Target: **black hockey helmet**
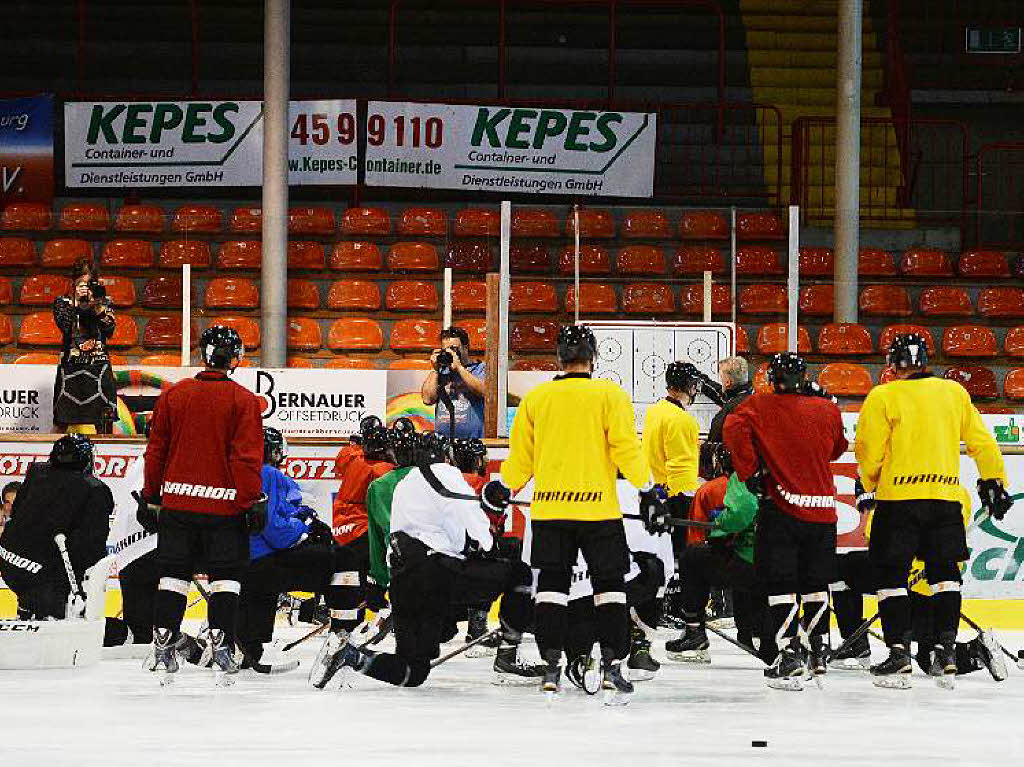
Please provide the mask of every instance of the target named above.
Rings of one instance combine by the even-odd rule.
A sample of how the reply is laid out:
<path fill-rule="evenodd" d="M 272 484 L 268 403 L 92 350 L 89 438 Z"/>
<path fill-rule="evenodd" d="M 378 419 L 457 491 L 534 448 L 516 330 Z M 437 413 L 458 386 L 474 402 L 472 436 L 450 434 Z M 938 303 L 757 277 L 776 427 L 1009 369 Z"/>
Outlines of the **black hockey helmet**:
<path fill-rule="evenodd" d="M 928 351 L 927 340 L 919 333 L 907 333 L 895 336 L 890 345 L 887 355 L 887 363 L 897 369 L 918 368 L 925 368 L 928 363 Z"/>
<path fill-rule="evenodd" d="M 276 467 L 280 467 L 288 456 L 288 444 L 286 439 L 281 431 L 273 427 L 264 426 L 263 430 L 264 440 L 264 446 L 263 463 Z"/>
<path fill-rule="evenodd" d="M 794 352 L 775 353 L 769 364 L 768 373 L 768 379 L 777 393 L 797 393 L 801 392 L 805 380 L 807 367 L 804 359 Z"/>
<path fill-rule="evenodd" d="M 486 447 L 481 440 L 474 438 L 470 439 L 452 439 L 452 449 L 454 463 L 461 472 L 472 474 L 482 474 L 486 467 L 487 451 Z"/>
<path fill-rule="evenodd" d="M 411 466 L 415 465 L 418 437 L 417 433 L 391 429 L 388 434 L 388 447 L 394 464 L 399 467 Z"/>
<path fill-rule="evenodd" d="M 597 341 L 592 331 L 587 325 L 563 325 L 559 331 L 556 343 L 556 352 L 559 363 L 564 364 L 583 362 L 592 362 L 596 354 Z"/>
<path fill-rule="evenodd" d="M 241 362 L 244 356 L 245 348 L 240 336 L 234 328 L 222 325 L 211 325 L 202 334 L 200 338 L 200 349 L 203 361 L 207 367 L 228 370 Z"/>
<path fill-rule="evenodd" d="M 50 465 L 59 468 L 77 470 L 90 475 L 93 471 L 94 455 L 94 449 L 93 444 L 89 438 L 82 434 L 72 433 L 59 438 L 53 445 L 49 458 Z"/>
<path fill-rule="evenodd" d="M 395 432 L 415 433 L 416 429 L 414 421 L 410 418 L 406 416 L 402 416 L 395 419 L 391 426 L 391 430 Z"/>
<path fill-rule="evenodd" d="M 389 430 L 381 426 L 379 426 L 368 431 L 364 436 L 361 443 L 365 457 L 374 460 L 384 460 L 389 446 Z"/>
<path fill-rule="evenodd" d="M 415 460 L 417 464 L 427 464 L 445 462 L 449 460 L 451 453 L 451 444 L 448 436 L 435 432 L 424 432 L 418 435 L 415 451 Z"/>
<path fill-rule="evenodd" d="M 665 372 L 665 379 L 667 387 L 675 390 L 684 391 L 694 397 L 703 378 L 701 373 L 692 363 L 686 362 L 674 361 L 667 366 Z"/>
<path fill-rule="evenodd" d="M 357 444 L 363 444 L 366 437 L 372 430 L 384 426 L 381 420 L 378 416 L 370 414 L 360 419 L 358 432 L 349 437 L 351 441 Z"/>

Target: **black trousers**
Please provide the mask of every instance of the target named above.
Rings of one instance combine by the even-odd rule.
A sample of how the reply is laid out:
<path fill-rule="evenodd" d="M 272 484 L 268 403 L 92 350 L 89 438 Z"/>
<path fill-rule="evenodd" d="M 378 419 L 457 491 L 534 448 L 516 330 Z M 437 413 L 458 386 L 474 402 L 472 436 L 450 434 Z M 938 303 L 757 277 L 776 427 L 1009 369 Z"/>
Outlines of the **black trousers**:
<path fill-rule="evenodd" d="M 61 619 L 66 617 L 67 600 L 70 593 L 70 587 L 64 570 L 45 565 L 37 574 L 0 560 L 0 574 L 7 585 L 17 596 L 18 604 L 17 610 L 19 619 L 25 620 L 32 619 L 43 620 L 48 618 Z"/>

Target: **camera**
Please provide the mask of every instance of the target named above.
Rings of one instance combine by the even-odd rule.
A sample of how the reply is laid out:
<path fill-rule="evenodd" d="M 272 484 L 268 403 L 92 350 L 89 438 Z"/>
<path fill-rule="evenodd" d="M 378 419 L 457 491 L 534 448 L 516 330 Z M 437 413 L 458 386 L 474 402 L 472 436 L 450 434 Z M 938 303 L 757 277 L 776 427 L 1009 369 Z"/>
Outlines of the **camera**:
<path fill-rule="evenodd" d="M 437 370 L 440 375 L 451 375 L 451 367 L 454 362 L 454 358 L 451 352 L 443 349 L 437 356 L 436 361 Z"/>
<path fill-rule="evenodd" d="M 94 301 L 101 301 L 107 297 L 107 292 L 105 286 L 101 284 L 98 280 L 91 280 L 86 283 L 89 291 L 89 296 L 84 299 L 86 303 L 90 303 Z"/>

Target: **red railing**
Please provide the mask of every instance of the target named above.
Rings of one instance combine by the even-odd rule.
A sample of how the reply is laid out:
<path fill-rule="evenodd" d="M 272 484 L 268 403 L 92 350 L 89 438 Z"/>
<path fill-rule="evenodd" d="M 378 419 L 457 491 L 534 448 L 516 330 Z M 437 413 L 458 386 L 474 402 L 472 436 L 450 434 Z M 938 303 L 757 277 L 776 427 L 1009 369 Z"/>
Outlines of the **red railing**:
<path fill-rule="evenodd" d="M 977 183 L 977 200 L 976 237 L 979 247 L 1024 249 L 1024 142 L 997 142 L 983 145 L 979 148 L 976 161 Z"/>

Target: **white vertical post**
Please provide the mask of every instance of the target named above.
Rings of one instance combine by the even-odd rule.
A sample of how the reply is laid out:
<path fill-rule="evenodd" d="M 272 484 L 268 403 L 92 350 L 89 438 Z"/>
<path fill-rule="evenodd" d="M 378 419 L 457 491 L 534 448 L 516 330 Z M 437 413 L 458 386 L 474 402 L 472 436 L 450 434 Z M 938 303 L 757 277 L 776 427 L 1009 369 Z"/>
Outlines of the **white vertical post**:
<path fill-rule="evenodd" d="M 836 322 L 857 322 L 858 302 L 858 276 L 857 271 L 859 243 L 860 172 L 863 0 L 841 0 L 838 4 L 838 26 L 834 228 L 835 236 L 835 305 L 834 318 Z"/>
<path fill-rule="evenodd" d="M 443 272 L 443 309 L 442 328 L 450 328 L 452 324 L 452 267 L 446 267 Z"/>
<path fill-rule="evenodd" d="M 580 294 L 580 238 L 579 215 L 579 204 L 575 203 L 573 212 L 574 220 L 574 293 L 575 310 L 574 317 L 575 324 L 579 324 L 581 299 Z"/>
<path fill-rule="evenodd" d="M 789 209 L 789 252 L 787 296 L 788 300 L 788 340 L 787 349 L 791 352 L 798 352 L 798 324 L 799 278 L 799 206 L 791 205 Z"/>
<path fill-rule="evenodd" d="M 703 271 L 703 322 L 707 323 L 711 322 L 712 314 L 712 271 Z"/>
<path fill-rule="evenodd" d="M 736 263 L 737 248 L 736 225 L 737 218 L 736 207 L 732 206 L 730 210 L 731 214 L 730 231 L 730 291 L 731 313 L 731 320 L 735 328 L 737 318 L 737 286 Z"/>
<path fill-rule="evenodd" d="M 182 266 L 182 318 L 181 341 L 181 365 L 186 367 L 191 365 L 191 279 L 190 275 L 191 265 L 185 262 Z"/>
<path fill-rule="evenodd" d="M 508 437 L 507 411 L 508 397 L 509 325 L 510 284 L 511 204 L 509 200 L 501 201 L 500 216 L 500 258 L 499 273 L 500 277 L 498 339 L 488 339 L 488 343 L 498 343 L 498 357 L 497 386 L 498 408 L 497 433 L 500 437 Z"/>

